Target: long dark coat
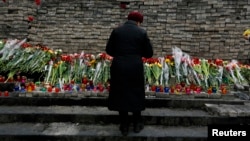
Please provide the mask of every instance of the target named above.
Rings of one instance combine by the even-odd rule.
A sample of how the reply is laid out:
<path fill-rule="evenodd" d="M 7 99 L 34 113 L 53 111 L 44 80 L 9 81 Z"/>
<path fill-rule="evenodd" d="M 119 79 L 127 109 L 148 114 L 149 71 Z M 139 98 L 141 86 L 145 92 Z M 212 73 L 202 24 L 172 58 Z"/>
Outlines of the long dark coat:
<path fill-rule="evenodd" d="M 110 84 L 110 90 L 108 100 L 108 106 L 109 110 L 120 111 L 126 111 L 130 112 L 139 111 L 145 110 L 145 91 L 144 72 L 144 68 L 142 60 L 142 57 L 148 58 L 152 57 L 153 53 L 152 45 L 151 44 L 146 31 L 138 26 L 137 26 L 135 21 L 128 20 L 122 25 L 113 30 L 109 38 L 108 42 L 106 46 L 106 53 L 113 57 L 113 59 L 110 70 L 111 75 Z"/>

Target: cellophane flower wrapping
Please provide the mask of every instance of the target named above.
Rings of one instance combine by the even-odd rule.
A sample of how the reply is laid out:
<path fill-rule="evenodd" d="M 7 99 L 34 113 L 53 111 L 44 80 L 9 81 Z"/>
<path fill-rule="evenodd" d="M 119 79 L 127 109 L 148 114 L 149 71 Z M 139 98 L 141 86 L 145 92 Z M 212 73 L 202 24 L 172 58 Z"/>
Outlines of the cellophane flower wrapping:
<path fill-rule="evenodd" d="M 154 79 L 154 85 L 158 86 L 159 84 L 160 86 L 160 78 L 162 71 L 162 66 L 161 66 L 159 58 L 156 58 L 154 62 L 154 63 L 151 64 L 151 69 Z"/>
<path fill-rule="evenodd" d="M 110 67 L 112 59 L 112 57 L 105 53 L 99 53 L 96 58 L 97 58 L 97 64 L 95 70 L 94 76 L 93 78 L 93 82 L 95 85 L 99 84 L 103 84 L 107 83 L 107 82 L 110 77 Z"/>
<path fill-rule="evenodd" d="M 230 76 L 227 77 L 231 77 L 231 80 L 235 83 L 233 84 L 237 84 L 248 85 L 248 84 L 247 80 L 243 77 L 241 73 L 241 69 L 239 65 L 237 60 L 232 60 L 231 62 L 226 65 L 227 71 L 229 72 Z"/>
<path fill-rule="evenodd" d="M 151 73 L 153 72 L 151 72 L 150 63 L 149 64 L 148 59 L 144 58 L 143 57 L 144 67 L 144 77 L 146 86 L 150 87 L 148 86 L 151 85 L 152 85 L 152 77 Z M 147 90 L 149 90 L 148 87 Z"/>
<path fill-rule="evenodd" d="M 16 74 L 21 72 L 25 73 L 29 73 L 31 74 L 35 72 L 44 73 L 45 73 L 44 69 L 53 56 L 53 51 L 48 48 L 44 46 L 39 45 L 33 46 L 30 44 L 26 43 L 26 39 L 25 39 L 21 41 L 19 40 L 7 40 L 4 46 L 0 51 L 1 56 L 0 63 L 2 70 L 0 71 L 8 73 L 8 78 L 6 81 L 10 78 L 11 78 Z"/>
<path fill-rule="evenodd" d="M 203 80 L 202 78 L 203 83 L 202 81 L 203 86 L 201 86 L 205 89 L 208 89 L 209 87 L 208 81 L 209 75 L 209 70 L 210 66 L 208 62 L 209 61 L 203 58 L 201 60 L 201 66 L 202 74 L 201 74 L 203 77 L 202 76 Z"/>
<path fill-rule="evenodd" d="M 201 65 L 200 60 L 200 59 L 195 57 L 193 58 L 192 59 L 192 71 L 191 71 L 194 77 L 194 84 L 201 86 L 201 79 L 203 78 Z"/>
<path fill-rule="evenodd" d="M 190 77 L 191 75 L 189 71 L 191 63 L 191 59 L 189 55 L 188 54 L 183 52 L 183 56 L 182 56 L 180 69 L 181 71 L 180 70 L 181 74 L 181 79 L 180 81 L 184 82 L 188 85 L 190 85 L 189 75 Z"/>
<path fill-rule="evenodd" d="M 170 71 L 169 73 L 170 68 L 165 60 L 164 61 L 162 67 L 162 73 L 164 85 L 165 87 L 169 87 L 169 83 Z"/>
<path fill-rule="evenodd" d="M 250 65 L 246 64 L 242 64 L 240 65 L 241 71 L 242 76 L 246 79 L 247 83 L 250 84 Z"/>
<path fill-rule="evenodd" d="M 164 63 L 165 65 L 165 61 L 164 57 L 159 57 L 159 61 L 161 70 L 160 78 L 159 82 L 160 80 L 160 84 L 162 87 L 165 83 L 164 76 L 162 75 L 164 75 L 163 71 L 164 73 L 163 69 Z"/>
<path fill-rule="evenodd" d="M 173 47 L 172 50 L 173 53 L 172 53 L 174 57 L 175 64 L 175 68 L 176 74 L 175 72 L 177 79 L 178 83 L 180 83 L 181 79 L 180 67 L 181 61 L 183 54 L 182 50 L 181 49 L 177 47 Z"/>
<path fill-rule="evenodd" d="M 209 63 L 209 74 L 208 83 L 209 87 L 216 87 L 218 90 L 219 88 L 222 84 L 223 82 L 224 84 L 223 80 L 224 70 L 223 65 L 223 61 L 221 60 L 217 61 L 219 60 L 217 59 L 214 61 L 210 60 Z"/>

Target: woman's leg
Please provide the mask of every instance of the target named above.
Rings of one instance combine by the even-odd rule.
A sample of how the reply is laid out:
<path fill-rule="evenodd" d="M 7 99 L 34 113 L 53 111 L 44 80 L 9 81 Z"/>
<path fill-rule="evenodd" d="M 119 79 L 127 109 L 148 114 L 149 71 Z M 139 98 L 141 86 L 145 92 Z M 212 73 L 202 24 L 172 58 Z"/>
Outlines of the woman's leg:
<path fill-rule="evenodd" d="M 120 130 L 121 132 L 125 137 L 128 133 L 129 127 L 129 119 L 128 112 L 126 111 L 119 111 L 119 115 L 120 125 Z"/>
<path fill-rule="evenodd" d="M 135 133 L 139 133 L 144 127 L 144 124 L 143 119 L 141 115 L 141 111 L 135 111 L 137 112 L 133 112 L 133 123 L 134 131 Z"/>

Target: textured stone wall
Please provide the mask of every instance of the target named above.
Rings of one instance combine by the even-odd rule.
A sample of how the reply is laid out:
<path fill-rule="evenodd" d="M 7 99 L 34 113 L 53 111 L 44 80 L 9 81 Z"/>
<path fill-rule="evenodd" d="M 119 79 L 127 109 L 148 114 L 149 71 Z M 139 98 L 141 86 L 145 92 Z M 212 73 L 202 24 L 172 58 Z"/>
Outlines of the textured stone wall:
<path fill-rule="evenodd" d="M 242 34 L 245 29 L 250 28 L 250 0 L 42 0 L 41 5 L 37 6 L 33 0 L 6 0 L 6 3 L 0 0 L 0 38 L 13 38 L 22 39 L 27 38 L 32 44 L 36 44 L 40 43 L 54 49 L 61 48 L 66 53 L 79 53 L 84 50 L 87 53 L 99 53 L 104 51 L 107 40 L 110 33 L 113 28 L 126 21 L 126 17 L 129 12 L 133 10 L 140 10 L 144 15 L 144 20 L 142 27 L 147 30 L 155 51 L 154 57 L 164 56 L 172 53 L 172 47 L 177 46 L 192 56 L 203 57 L 209 59 L 221 58 L 227 60 L 236 59 L 240 61 L 245 61 L 249 58 L 250 43 L 246 41 L 242 38 Z M 35 21 L 28 22 L 28 16 L 33 16 Z"/>

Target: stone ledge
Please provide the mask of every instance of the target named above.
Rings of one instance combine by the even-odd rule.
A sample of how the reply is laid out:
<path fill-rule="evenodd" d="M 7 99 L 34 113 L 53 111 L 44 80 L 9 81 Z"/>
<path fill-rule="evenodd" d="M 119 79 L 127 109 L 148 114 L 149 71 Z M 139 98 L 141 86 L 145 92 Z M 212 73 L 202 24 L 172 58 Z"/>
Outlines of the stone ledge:
<path fill-rule="evenodd" d="M 243 105 L 238 105 L 222 104 L 205 104 L 207 111 L 213 114 L 214 114 L 224 117 L 250 117 L 250 104 L 248 103 L 247 103 Z"/>
<path fill-rule="evenodd" d="M 43 97 L 60 98 L 67 98 L 74 97 L 83 98 L 98 97 L 102 97 L 107 98 L 109 94 L 108 92 L 89 91 L 81 92 L 57 92 L 59 93 L 53 92 L 44 92 L 40 91 L 26 92 L 17 92 L 13 91 L 15 92 L 9 92 L 9 96 L 4 96 L 4 94 L 0 95 L 0 99 L 2 97 L 32 97 L 39 98 Z M 146 99 L 147 98 L 173 98 L 192 99 L 197 99 L 201 98 L 208 99 L 235 99 L 238 93 L 234 92 L 226 94 L 215 93 L 213 94 L 204 93 L 194 94 L 180 94 L 159 92 L 145 92 Z"/>
<path fill-rule="evenodd" d="M 15 106 L 19 105 L 19 106 L 23 105 L 30 106 L 50 106 L 54 105 L 63 106 L 72 106 L 76 105 L 81 106 L 107 106 L 107 97 L 0 97 L 0 105 Z M 176 96 L 178 97 L 163 98 L 151 97 L 147 97 L 145 103 L 146 101 L 146 107 L 151 108 L 164 107 L 173 108 L 184 108 L 188 109 L 192 108 L 197 109 L 201 109 L 205 108 L 205 104 L 207 103 L 214 104 L 225 104 L 240 105 L 244 105 L 245 101 L 246 100 L 241 100 L 237 98 L 231 99 L 214 99 L 196 98 L 181 96 Z"/>

